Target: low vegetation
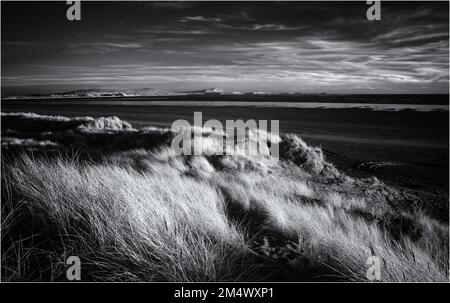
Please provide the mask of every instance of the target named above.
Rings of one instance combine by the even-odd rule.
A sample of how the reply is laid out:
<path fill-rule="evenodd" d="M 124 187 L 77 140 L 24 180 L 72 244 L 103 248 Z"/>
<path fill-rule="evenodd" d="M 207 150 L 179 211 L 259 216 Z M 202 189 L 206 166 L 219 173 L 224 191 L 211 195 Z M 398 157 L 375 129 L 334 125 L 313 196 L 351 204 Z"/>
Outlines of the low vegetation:
<path fill-rule="evenodd" d="M 404 201 L 414 199 L 409 193 L 384 184 L 375 178 L 355 179 L 345 175 L 325 160 L 320 149 L 308 146 L 298 137 L 290 135 L 280 137 L 280 161 L 267 156 L 256 157 L 236 156 L 176 156 L 170 146 L 170 130 L 149 128 L 137 130 L 119 119 L 106 119 L 50 117 L 27 114 L 2 115 L 2 279 L 8 281 L 65 280 L 65 260 L 72 255 L 80 256 L 82 264 L 82 280 L 95 281 L 367 281 L 367 259 L 373 255 L 381 259 L 381 281 L 448 281 L 448 224 L 433 219 L 417 208 L 404 206 Z"/>

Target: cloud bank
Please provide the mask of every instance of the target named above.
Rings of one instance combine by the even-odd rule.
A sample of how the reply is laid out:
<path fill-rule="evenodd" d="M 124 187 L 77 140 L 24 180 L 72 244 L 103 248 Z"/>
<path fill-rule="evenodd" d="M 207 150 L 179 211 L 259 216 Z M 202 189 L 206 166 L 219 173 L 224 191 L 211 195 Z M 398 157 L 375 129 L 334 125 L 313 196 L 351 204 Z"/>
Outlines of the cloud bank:
<path fill-rule="evenodd" d="M 274 92 L 287 91 L 349 93 L 448 93 L 448 2 L 383 3 L 381 23 L 368 21 L 365 16 L 367 5 L 362 2 L 331 2 L 223 3 L 170 3 L 87 3 L 83 5 L 83 20 L 78 23 L 71 23 L 61 18 L 60 11 L 64 9 L 64 4 L 49 4 L 10 3 L 2 4 L 4 15 L 2 30 L 2 85 L 6 91 L 53 91 L 91 87 L 125 87 L 134 88 L 151 86 L 163 89 L 189 90 L 210 87 L 219 87 L 229 90 L 268 90 Z M 25 24 L 18 23 L 22 17 L 29 21 Z"/>

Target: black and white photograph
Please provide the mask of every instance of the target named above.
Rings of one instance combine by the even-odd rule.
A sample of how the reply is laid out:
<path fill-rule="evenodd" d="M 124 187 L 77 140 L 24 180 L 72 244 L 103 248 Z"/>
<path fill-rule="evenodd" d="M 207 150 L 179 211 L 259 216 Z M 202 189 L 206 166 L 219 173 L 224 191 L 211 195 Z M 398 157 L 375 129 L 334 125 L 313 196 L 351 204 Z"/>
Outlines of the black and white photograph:
<path fill-rule="evenodd" d="M 269 284 L 242 288 L 238 282 L 331 282 L 335 283 L 420 282 L 449 282 L 449 1 L 1 1 L 1 282 L 234 282 L 229 288 L 216 291 L 180 289 L 171 298 L 195 298 L 205 303 L 215 298 L 276 298 Z"/>

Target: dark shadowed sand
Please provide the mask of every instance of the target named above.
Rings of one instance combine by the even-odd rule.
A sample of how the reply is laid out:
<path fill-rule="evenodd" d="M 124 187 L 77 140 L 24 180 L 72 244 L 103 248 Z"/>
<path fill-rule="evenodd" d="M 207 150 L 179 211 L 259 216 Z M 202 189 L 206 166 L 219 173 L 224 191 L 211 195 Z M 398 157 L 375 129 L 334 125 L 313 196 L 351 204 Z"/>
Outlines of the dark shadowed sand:
<path fill-rule="evenodd" d="M 386 182 L 395 184 L 409 190 L 423 192 L 425 201 L 430 202 L 426 207 L 442 219 L 448 218 L 448 203 L 442 203 L 443 199 L 448 199 L 449 165 L 449 111 L 437 111 L 421 112 L 409 110 L 393 111 L 374 111 L 365 109 L 279 108 L 266 107 L 232 106 L 181 106 L 141 105 L 89 104 L 89 102 L 56 102 L 48 103 L 43 99 L 23 102 L 13 101 L 2 101 L 2 112 L 32 112 L 40 114 L 70 116 L 116 116 L 131 123 L 135 127 L 151 126 L 168 127 L 177 119 L 185 119 L 193 122 L 194 111 L 203 112 L 203 121 L 210 119 L 217 119 L 221 121 L 242 119 L 267 120 L 279 120 L 281 132 L 298 134 L 309 144 L 322 147 L 328 160 L 352 176 L 365 176 L 374 175 Z"/>

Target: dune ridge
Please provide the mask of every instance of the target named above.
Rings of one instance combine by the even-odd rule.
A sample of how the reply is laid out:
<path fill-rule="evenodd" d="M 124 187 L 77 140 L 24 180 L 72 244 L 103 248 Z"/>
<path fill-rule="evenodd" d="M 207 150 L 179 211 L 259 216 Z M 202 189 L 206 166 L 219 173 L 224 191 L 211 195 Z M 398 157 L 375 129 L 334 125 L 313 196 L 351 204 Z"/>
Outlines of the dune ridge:
<path fill-rule="evenodd" d="M 106 281 L 311 281 L 319 280 L 366 281 L 367 259 L 373 255 L 381 259 L 381 281 L 448 281 L 448 225 L 431 218 L 421 210 L 404 206 L 416 198 L 412 193 L 385 184 L 376 178 L 357 179 L 346 175 L 326 160 L 320 148 L 309 146 L 295 134 L 283 134 L 277 139 L 280 144 L 280 158 L 218 155 L 176 156 L 169 145 L 174 135 L 169 129 L 149 128 L 137 129 L 116 117 L 93 118 L 89 117 L 70 118 L 38 115 L 30 113 L 2 114 L 2 279 L 11 281 L 36 280 L 65 280 L 65 258 L 70 255 L 78 255 L 83 263 L 83 280 Z M 211 137 L 202 137 L 203 143 L 213 150 L 218 146 Z"/>

